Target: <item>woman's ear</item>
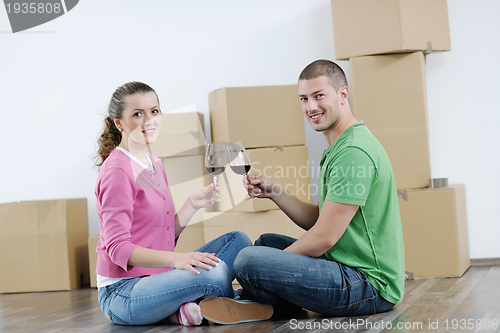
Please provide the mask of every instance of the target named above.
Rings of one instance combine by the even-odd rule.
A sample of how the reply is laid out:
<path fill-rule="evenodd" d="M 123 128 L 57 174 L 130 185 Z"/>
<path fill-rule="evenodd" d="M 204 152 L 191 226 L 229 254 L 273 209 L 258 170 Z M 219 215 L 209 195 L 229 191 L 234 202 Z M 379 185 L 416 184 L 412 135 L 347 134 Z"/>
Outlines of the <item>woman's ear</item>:
<path fill-rule="evenodd" d="M 113 119 L 114 123 L 117 129 L 118 129 L 121 133 L 123 130 L 120 119 L 114 118 Z"/>

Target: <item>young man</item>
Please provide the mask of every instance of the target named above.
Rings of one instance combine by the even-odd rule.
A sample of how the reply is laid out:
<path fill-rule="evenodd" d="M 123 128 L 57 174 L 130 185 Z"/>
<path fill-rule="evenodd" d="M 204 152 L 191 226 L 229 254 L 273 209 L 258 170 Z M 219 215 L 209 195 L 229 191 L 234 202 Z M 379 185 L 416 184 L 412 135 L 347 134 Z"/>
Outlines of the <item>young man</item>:
<path fill-rule="evenodd" d="M 392 168 L 388 156 L 376 138 L 372 135 L 363 122 L 354 119 L 348 102 L 349 90 L 344 73 L 340 67 L 331 61 L 319 60 L 307 66 L 300 75 L 298 84 L 299 96 L 304 114 L 313 129 L 323 134 L 329 146 L 324 152 L 320 164 L 319 189 L 319 204 L 314 205 L 300 201 L 263 176 L 252 175 L 244 182 L 249 192 L 263 193 L 258 197 L 271 199 L 298 225 L 308 231 L 297 240 L 283 235 L 264 234 L 256 241 L 255 246 L 243 249 L 235 260 L 234 267 L 237 279 L 243 288 L 243 295 L 259 303 L 272 305 L 277 315 L 303 308 L 329 316 L 364 315 L 387 311 L 402 300 L 404 291 L 404 264 L 403 241 L 397 194 Z M 245 306 L 231 301 L 225 301 L 235 308 L 239 321 L 257 319 L 245 312 Z"/>

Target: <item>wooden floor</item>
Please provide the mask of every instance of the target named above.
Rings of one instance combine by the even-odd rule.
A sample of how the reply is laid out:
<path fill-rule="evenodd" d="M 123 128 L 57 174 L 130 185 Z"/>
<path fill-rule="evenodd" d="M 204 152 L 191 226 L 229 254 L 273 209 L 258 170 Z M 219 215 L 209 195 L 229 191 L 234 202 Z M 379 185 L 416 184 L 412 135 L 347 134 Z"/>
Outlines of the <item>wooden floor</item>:
<path fill-rule="evenodd" d="M 212 332 L 216 333 L 225 332 L 325 332 L 329 331 L 350 332 L 500 332 L 500 266 L 471 267 L 461 278 L 429 279 L 406 280 L 404 300 L 390 312 L 369 316 L 330 318 L 305 311 L 299 317 L 236 325 L 218 325 L 206 323 L 198 327 L 185 327 L 176 325 L 120 326 L 108 322 L 101 313 L 97 303 L 97 290 L 89 288 L 66 292 L 31 293 L 19 294 L 0 294 L 0 332 L 95 332 L 195 332 L 199 333 Z"/>

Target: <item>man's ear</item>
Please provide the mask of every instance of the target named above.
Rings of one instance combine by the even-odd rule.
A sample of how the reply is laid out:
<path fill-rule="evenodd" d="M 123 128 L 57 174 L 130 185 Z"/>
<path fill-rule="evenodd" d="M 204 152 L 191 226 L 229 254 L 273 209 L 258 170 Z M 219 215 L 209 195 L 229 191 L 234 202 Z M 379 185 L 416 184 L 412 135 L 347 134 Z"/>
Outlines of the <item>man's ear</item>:
<path fill-rule="evenodd" d="M 344 86 L 339 90 L 338 95 L 340 99 L 340 102 L 343 106 L 343 104 L 348 103 L 349 92 L 349 88 L 346 86 Z"/>

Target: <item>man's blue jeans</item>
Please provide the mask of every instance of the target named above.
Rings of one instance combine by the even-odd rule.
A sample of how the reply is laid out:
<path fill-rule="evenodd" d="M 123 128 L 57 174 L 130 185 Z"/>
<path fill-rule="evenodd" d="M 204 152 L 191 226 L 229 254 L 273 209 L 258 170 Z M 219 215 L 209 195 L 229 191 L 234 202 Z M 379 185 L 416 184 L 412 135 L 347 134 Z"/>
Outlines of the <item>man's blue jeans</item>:
<path fill-rule="evenodd" d="M 221 260 L 217 266 L 207 270 L 197 267 L 200 274 L 198 275 L 186 270 L 175 269 L 155 275 L 123 279 L 111 285 L 101 288 L 98 293 L 98 298 L 100 307 L 105 316 L 114 323 L 125 325 L 144 325 L 159 322 L 178 310 L 180 306 L 184 303 L 201 299 L 219 296 L 232 298 L 235 294 L 231 284 L 234 278 L 233 263 L 240 250 L 253 244 L 246 234 L 237 231 L 228 233 L 217 238 L 196 250 L 200 252 L 215 253 Z"/>
<path fill-rule="evenodd" d="M 243 296 L 264 304 L 272 304 L 276 316 L 288 313 L 304 308 L 328 316 L 347 316 L 372 314 L 387 311 L 393 308 L 394 304 L 383 299 L 362 273 L 355 269 L 328 259 L 323 255 L 319 259 L 283 251 L 287 247 L 297 240 L 293 238 L 275 234 L 264 234 L 255 242 L 255 246 L 243 249 L 238 255 L 234 264 L 237 279 L 243 288 Z"/>

